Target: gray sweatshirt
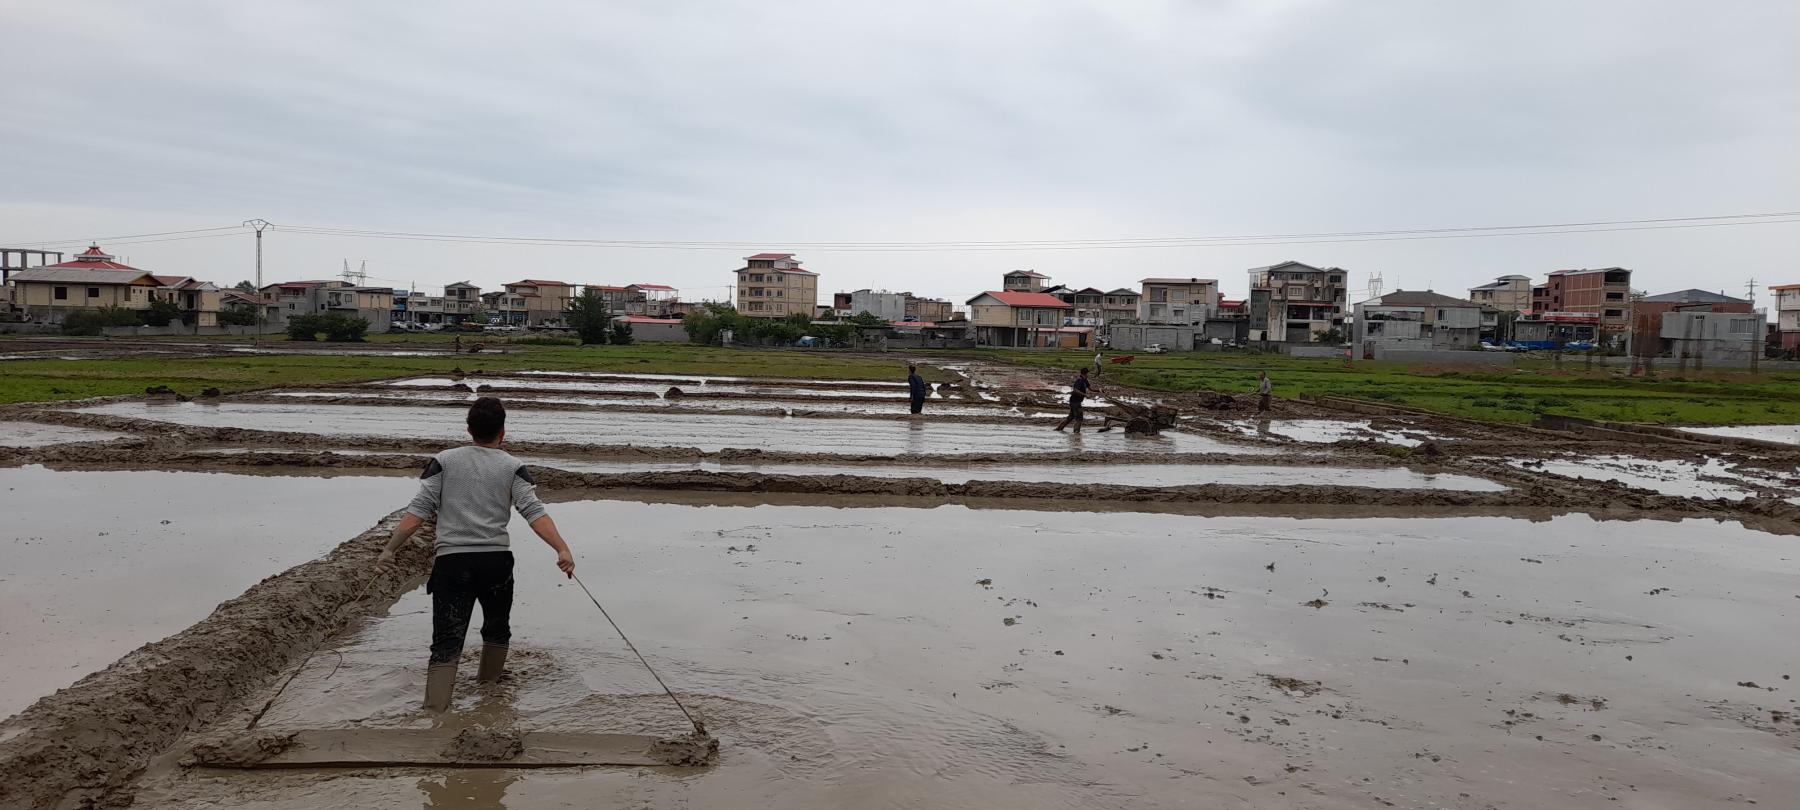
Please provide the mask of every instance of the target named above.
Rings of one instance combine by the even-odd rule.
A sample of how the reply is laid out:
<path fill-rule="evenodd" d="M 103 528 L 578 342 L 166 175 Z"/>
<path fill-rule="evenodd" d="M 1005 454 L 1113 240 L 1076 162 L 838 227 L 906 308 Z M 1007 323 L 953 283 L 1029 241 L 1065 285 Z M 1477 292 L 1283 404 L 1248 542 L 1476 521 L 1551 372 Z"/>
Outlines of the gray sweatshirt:
<path fill-rule="evenodd" d="M 535 482 L 521 462 L 502 450 L 471 445 L 443 451 L 427 463 L 419 490 L 406 511 L 424 520 L 437 516 L 435 555 L 508 550 L 510 538 L 507 529 L 513 508 L 529 523 L 548 513 L 536 494 Z"/>

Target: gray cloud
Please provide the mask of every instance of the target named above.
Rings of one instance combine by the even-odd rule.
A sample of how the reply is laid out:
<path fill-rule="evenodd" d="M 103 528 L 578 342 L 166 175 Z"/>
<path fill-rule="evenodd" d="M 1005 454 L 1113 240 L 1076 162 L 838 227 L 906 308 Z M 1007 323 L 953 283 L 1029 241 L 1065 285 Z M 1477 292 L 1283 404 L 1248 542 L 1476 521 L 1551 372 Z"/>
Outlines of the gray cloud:
<path fill-rule="evenodd" d="M 232 223 L 247 218 L 364 228 L 636 239 L 802 241 L 1051 239 L 1379 229 L 1800 209 L 1800 50 L 1791 46 L 1800 8 L 1784 2 L 1370 3 L 1286 0 L 1280 2 L 916 3 L 857 8 L 835 3 L 296 3 L 14 4 L 0 38 L 0 149 L 12 157 L 0 201 L 0 239 L 62 238 Z M 1212 275 L 1241 290 L 1243 268 L 1292 257 L 1451 292 L 1503 273 L 1622 263 L 1652 290 L 1790 279 L 1796 225 L 1488 240 L 1118 251 L 995 253 L 803 253 L 829 289 L 879 285 L 966 299 L 1011 267 L 1035 266 L 1066 282 L 1111 287 L 1148 275 Z M 739 251 L 623 251 L 360 241 L 288 234 L 271 243 L 272 273 L 328 276 L 344 258 L 369 260 L 377 275 L 434 284 L 465 278 L 491 284 L 547 272 L 583 282 L 661 280 L 717 295 Z M 231 238 L 120 247 L 142 265 L 232 280 L 244 274 L 247 241 Z"/>

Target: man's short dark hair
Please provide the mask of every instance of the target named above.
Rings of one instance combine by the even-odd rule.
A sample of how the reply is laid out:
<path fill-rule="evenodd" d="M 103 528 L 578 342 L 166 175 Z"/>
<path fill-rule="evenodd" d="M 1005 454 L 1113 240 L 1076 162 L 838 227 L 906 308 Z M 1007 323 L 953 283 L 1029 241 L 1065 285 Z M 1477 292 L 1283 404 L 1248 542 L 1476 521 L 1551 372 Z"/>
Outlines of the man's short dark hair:
<path fill-rule="evenodd" d="M 1085 366 L 1078 368 L 1078 374 L 1085 376 L 1088 372 L 1088 368 Z"/>
<path fill-rule="evenodd" d="M 916 365 L 909 364 L 908 368 L 910 372 L 916 372 Z"/>
<path fill-rule="evenodd" d="M 499 436 L 505 427 L 506 415 L 505 407 L 499 399 L 492 397 L 483 397 L 476 400 L 471 406 L 467 415 L 468 432 L 475 441 L 484 443 L 492 441 Z"/>

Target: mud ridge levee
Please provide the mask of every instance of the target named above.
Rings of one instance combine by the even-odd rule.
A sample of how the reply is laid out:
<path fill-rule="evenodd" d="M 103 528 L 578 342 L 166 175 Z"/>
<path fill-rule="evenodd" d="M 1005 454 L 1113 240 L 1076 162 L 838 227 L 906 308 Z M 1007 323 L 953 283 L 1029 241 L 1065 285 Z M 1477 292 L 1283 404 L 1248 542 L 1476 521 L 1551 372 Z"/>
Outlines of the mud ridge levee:
<path fill-rule="evenodd" d="M 238 597 L 220 604 L 211 615 L 181 632 L 131 652 L 112 665 L 38 701 L 0 724 L 0 807 L 16 810 L 121 805 L 129 803 L 128 791 L 149 762 L 187 730 L 205 725 L 363 611 L 388 606 L 415 583 L 428 564 L 428 550 L 412 546 L 402 549 L 399 572 L 369 582 L 375 559 L 399 512 L 321 557 L 264 580 Z M 349 604 L 367 585 L 370 589 L 355 606 Z"/>

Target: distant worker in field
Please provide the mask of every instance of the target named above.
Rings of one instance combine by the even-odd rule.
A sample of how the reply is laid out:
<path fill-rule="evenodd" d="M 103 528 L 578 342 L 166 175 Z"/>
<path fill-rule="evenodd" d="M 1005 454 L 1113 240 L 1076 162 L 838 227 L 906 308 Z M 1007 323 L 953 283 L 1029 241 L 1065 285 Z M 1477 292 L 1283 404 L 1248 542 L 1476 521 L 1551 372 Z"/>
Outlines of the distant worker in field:
<path fill-rule="evenodd" d="M 1071 384 L 1071 391 L 1069 401 L 1069 414 L 1054 430 L 1061 432 L 1072 423 L 1074 424 L 1074 433 L 1079 434 L 1084 421 L 1083 404 L 1085 398 L 1092 388 L 1088 375 L 1088 370 L 1084 367 L 1079 370 L 1077 377 Z"/>
<path fill-rule="evenodd" d="M 1272 391 L 1272 382 L 1265 371 L 1261 372 L 1257 391 L 1259 396 L 1258 409 L 1259 414 L 1267 413 L 1271 409 Z"/>
<path fill-rule="evenodd" d="M 1093 363 L 1094 365 L 1094 376 L 1096 377 L 1101 376 L 1102 369 L 1103 351 L 1097 348 Z"/>
<path fill-rule="evenodd" d="M 916 366 L 909 364 L 907 382 L 909 387 L 910 405 L 910 412 L 915 415 L 921 414 L 928 392 L 928 387 L 918 372 Z"/>
<path fill-rule="evenodd" d="M 514 559 L 509 547 L 509 511 L 515 509 L 557 554 L 556 565 L 569 578 L 576 567 L 570 550 L 536 493 L 536 485 L 522 462 L 499 448 L 505 436 L 506 411 L 500 400 L 484 396 L 473 403 L 467 414 L 467 430 L 474 443 L 440 452 L 426 464 L 419 490 L 380 556 L 378 565 L 390 566 L 396 550 L 418 530 L 426 519 L 436 517 L 435 561 L 425 589 L 431 594 L 433 627 L 424 703 L 426 710 L 443 711 L 450 703 L 462 650 L 475 603 L 481 605 L 483 645 L 478 672 L 479 682 L 495 683 L 502 674 L 509 649 Z"/>

